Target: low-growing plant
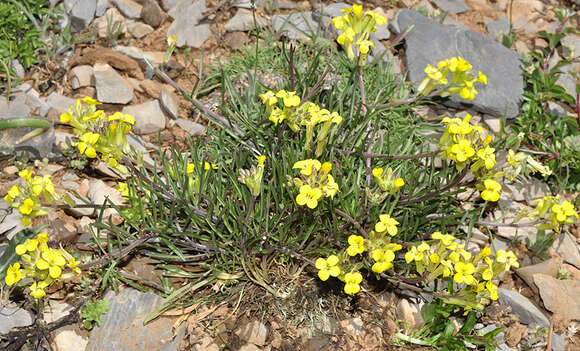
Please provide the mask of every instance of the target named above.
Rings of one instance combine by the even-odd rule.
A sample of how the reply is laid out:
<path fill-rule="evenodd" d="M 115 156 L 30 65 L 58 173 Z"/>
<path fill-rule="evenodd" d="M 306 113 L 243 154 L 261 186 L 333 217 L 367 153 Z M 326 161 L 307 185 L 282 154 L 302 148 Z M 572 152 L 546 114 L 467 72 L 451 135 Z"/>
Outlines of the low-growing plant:
<path fill-rule="evenodd" d="M 109 306 L 109 301 L 105 300 L 100 300 L 94 301 L 88 300 L 83 308 L 81 315 L 83 319 L 83 325 L 85 329 L 90 330 L 96 325 L 99 326 L 102 324 L 101 317 L 108 312 Z"/>

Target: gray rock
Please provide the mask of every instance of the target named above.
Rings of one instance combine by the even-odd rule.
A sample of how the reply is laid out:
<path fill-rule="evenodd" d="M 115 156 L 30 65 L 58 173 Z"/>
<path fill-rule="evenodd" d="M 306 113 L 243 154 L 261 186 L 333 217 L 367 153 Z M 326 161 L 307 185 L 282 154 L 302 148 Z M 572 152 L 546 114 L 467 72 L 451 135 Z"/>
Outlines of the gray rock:
<path fill-rule="evenodd" d="M 405 37 L 406 53 L 406 61 L 409 78 L 417 88 L 425 76 L 424 70 L 427 64 L 436 64 L 438 61 L 456 56 L 461 56 L 470 62 L 474 68 L 486 74 L 488 78 L 488 85 L 478 84 L 477 89 L 479 93 L 473 101 L 466 101 L 456 94 L 445 100 L 445 104 L 459 108 L 470 108 L 485 113 L 501 117 L 514 118 L 518 115 L 523 91 L 523 80 L 521 73 L 519 55 L 499 44 L 473 31 L 461 28 L 444 26 L 414 11 L 403 9 L 398 11 L 396 18 L 391 23 L 391 28 L 396 34 L 413 24 L 415 28 Z"/>
<path fill-rule="evenodd" d="M 171 92 L 166 89 L 162 89 L 160 96 L 160 105 L 163 110 L 167 116 L 173 119 L 178 119 L 179 117 L 178 111 L 178 106 L 175 95 Z"/>
<path fill-rule="evenodd" d="M 11 209 L 9 204 L 2 198 L 0 201 L 0 208 L 7 211 L 8 214 L 6 216 L 2 215 L 3 219 L 0 225 L 0 231 L 6 239 L 10 240 L 19 232 L 24 229 L 21 220 L 21 216 L 17 209 Z M 1 319 L 1 313 L 0 316 L 0 325 L 2 324 Z"/>
<path fill-rule="evenodd" d="M 229 32 L 242 31 L 246 31 L 254 29 L 256 25 L 259 29 L 266 25 L 266 20 L 256 14 L 256 23 L 254 23 L 254 17 L 252 11 L 245 9 L 238 9 L 235 15 L 225 24 L 225 29 Z"/>
<path fill-rule="evenodd" d="M 377 30 L 375 32 L 371 32 L 370 36 L 370 40 L 374 42 L 381 40 L 387 40 L 389 39 L 391 34 L 386 24 L 382 24 L 384 25 L 377 26 Z"/>
<path fill-rule="evenodd" d="M 24 309 L 18 307 L 14 304 L 4 306 L 0 306 L 0 335 L 8 333 L 11 329 L 19 327 L 23 327 L 31 325 L 33 322 L 32 314 Z"/>
<path fill-rule="evenodd" d="M 206 0 L 181 0 L 174 6 L 168 11 L 168 14 L 177 21 L 178 20 L 182 23 L 187 23 L 191 25 L 195 25 L 199 23 L 199 22 L 203 16 L 203 14 L 207 9 L 206 4 Z"/>
<path fill-rule="evenodd" d="M 291 39 L 309 39 L 320 32 L 319 25 L 313 19 L 311 11 L 295 13 L 287 15 L 274 15 L 271 19 L 272 26 L 275 32 L 281 35 L 283 35 Z"/>
<path fill-rule="evenodd" d="M 564 117 L 568 115 L 568 113 L 564 107 L 559 103 L 552 101 L 548 101 L 547 111 L 552 114 L 560 117 Z"/>
<path fill-rule="evenodd" d="M 109 0 L 97 0 L 96 7 L 95 15 L 96 17 L 100 17 L 104 15 L 109 5 Z"/>
<path fill-rule="evenodd" d="M 174 9 L 179 9 L 179 12 L 174 13 L 175 19 L 168 30 L 168 37 L 175 34 L 178 38 L 177 47 L 190 46 L 196 48 L 200 48 L 206 40 L 211 37 L 210 25 L 206 23 L 198 25 L 198 24 L 207 8 L 206 7 L 205 0 L 198 0 L 191 3 L 183 2 L 177 5 Z"/>
<path fill-rule="evenodd" d="M 156 100 L 151 100 L 141 104 L 124 107 L 122 112 L 132 115 L 135 119 L 135 124 L 133 127 L 133 132 L 139 135 L 153 133 L 163 130 L 165 127 L 165 117 L 158 101 Z"/>
<path fill-rule="evenodd" d="M 127 28 L 133 37 L 139 39 L 153 32 L 155 30 L 150 25 L 140 22 L 133 22 L 131 23 L 127 23 Z"/>
<path fill-rule="evenodd" d="M 512 313 L 519 315 L 522 323 L 528 325 L 537 325 L 543 328 L 549 327 L 549 321 L 542 311 L 529 300 L 527 298 L 515 291 L 499 288 L 498 290 L 499 300 L 502 305 L 512 306 Z"/>
<path fill-rule="evenodd" d="M 133 88 L 130 83 L 118 74 L 112 67 L 107 64 L 96 63 L 93 67 L 93 72 L 95 80 L 95 85 L 97 92 L 97 96 L 99 101 L 104 103 L 125 104 L 129 102 L 133 99 Z"/>
<path fill-rule="evenodd" d="M 553 244 L 557 246 L 557 252 L 564 260 L 566 262 L 575 266 L 575 267 L 580 269 L 580 254 L 578 246 L 576 242 L 569 233 L 562 233 L 559 242 Z"/>
<path fill-rule="evenodd" d="M 262 346 L 266 344 L 266 341 L 269 331 L 268 327 L 259 321 L 256 320 L 245 324 L 237 330 L 236 334 L 243 340 L 255 345 Z"/>
<path fill-rule="evenodd" d="M 171 10 L 173 8 L 178 5 L 178 3 L 182 2 L 182 0 L 162 0 L 161 3 L 164 10 L 167 11 Z"/>
<path fill-rule="evenodd" d="M 510 30 L 510 24 L 508 18 L 501 18 L 488 23 L 487 26 L 488 36 L 494 40 L 501 42 L 502 40 L 502 36 L 508 34 Z"/>
<path fill-rule="evenodd" d="M 327 29 L 336 34 L 336 29 L 332 26 L 331 22 L 332 18 L 340 16 L 344 14 L 341 10 L 350 6 L 349 4 L 342 2 L 334 3 L 322 7 L 320 10 L 316 9 L 312 12 L 312 19 L 316 22 L 321 22 L 322 28 Z"/>
<path fill-rule="evenodd" d="M 143 22 L 155 28 L 159 27 L 159 26 L 163 20 L 164 14 L 161 8 L 155 0 L 146 0 L 141 12 L 141 17 Z"/>
<path fill-rule="evenodd" d="M 175 123 L 179 126 L 179 127 L 187 132 L 192 136 L 197 136 L 202 134 L 206 132 L 206 127 L 198 123 L 188 120 L 182 118 L 178 118 Z"/>
<path fill-rule="evenodd" d="M 139 19 L 141 15 L 142 6 L 136 2 L 131 0 L 110 0 L 112 4 L 114 4 L 125 17 L 135 19 Z"/>
<path fill-rule="evenodd" d="M 557 84 L 563 86 L 566 91 L 569 95 L 575 96 L 576 92 L 575 93 L 576 85 L 576 80 L 569 72 L 574 70 L 573 65 L 566 65 L 559 68 L 562 73 L 558 76 Z"/>
<path fill-rule="evenodd" d="M 75 89 L 88 86 L 92 86 L 95 84 L 94 79 L 92 66 L 86 65 L 80 65 L 74 67 L 70 72 L 70 79 L 72 88 Z"/>
<path fill-rule="evenodd" d="M 169 318 L 161 317 L 143 326 L 146 317 L 161 306 L 163 302 L 162 298 L 152 293 L 144 293 L 131 289 L 125 289 L 117 295 L 110 291 L 105 295 L 104 299 L 109 301 L 109 310 L 102 318 L 102 324 L 93 329 L 90 336 L 86 351 L 115 351 L 119 350 L 132 351 L 154 350 L 167 351 L 176 351 L 185 331 L 183 325 L 178 329 L 175 338 L 173 334 L 172 325 L 174 321 Z"/>
<path fill-rule="evenodd" d="M 178 41 L 177 46 L 179 47 L 190 46 L 194 48 L 199 48 L 211 37 L 212 33 L 209 24 L 199 24 L 201 25 L 194 26 L 190 28 L 177 28 L 172 31 L 170 30 L 167 35 L 172 35 L 174 34 L 178 36 Z"/>
<path fill-rule="evenodd" d="M 469 10 L 469 7 L 461 0 L 434 0 L 434 1 L 437 6 L 437 7 L 446 12 L 453 14 L 457 14 L 465 12 Z"/>
<path fill-rule="evenodd" d="M 89 199 L 93 203 L 97 205 L 101 205 L 105 203 L 105 200 L 109 201 L 119 206 L 123 201 L 120 193 L 115 189 L 105 184 L 102 180 L 98 179 L 89 182 L 87 195 Z"/>
<path fill-rule="evenodd" d="M 80 31 L 88 27 L 95 15 L 97 4 L 97 0 L 65 0 L 65 7 L 68 11 L 72 26 L 74 30 Z"/>
<path fill-rule="evenodd" d="M 26 73 L 24 68 L 20 62 L 16 59 L 15 59 L 11 61 L 10 65 L 15 74 L 18 78 L 24 78 L 25 74 Z"/>
<path fill-rule="evenodd" d="M 46 102 L 52 109 L 56 110 L 59 114 L 67 112 L 69 108 L 74 107 L 75 103 L 74 99 L 61 95 L 55 92 L 53 92 L 47 97 Z"/>
<path fill-rule="evenodd" d="M 495 134 L 499 134 L 501 130 L 501 118 L 493 116 L 487 115 L 486 114 L 483 121 L 486 126 L 489 130 Z"/>

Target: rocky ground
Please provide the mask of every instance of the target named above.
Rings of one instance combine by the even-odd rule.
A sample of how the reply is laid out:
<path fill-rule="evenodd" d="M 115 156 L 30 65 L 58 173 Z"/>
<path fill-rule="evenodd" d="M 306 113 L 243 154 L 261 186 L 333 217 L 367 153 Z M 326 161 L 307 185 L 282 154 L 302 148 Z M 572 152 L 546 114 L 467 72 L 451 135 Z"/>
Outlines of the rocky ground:
<path fill-rule="evenodd" d="M 103 203 L 106 196 L 119 203 L 121 199 L 114 189 L 118 175 L 103 164 L 82 180 L 64 161 L 58 150 L 71 136 L 71 131 L 59 123 L 59 115 L 73 105 L 76 98 L 88 96 L 98 99 L 107 112 L 122 111 L 135 116 L 134 134 L 129 141 L 144 153 L 156 150 L 158 131 L 163 145 L 185 143 L 188 136 L 204 136 L 206 121 L 171 85 L 154 77 L 153 68 L 162 63 L 169 35 L 178 35 L 178 48 L 191 48 L 189 60 L 183 54 L 169 62 L 169 76 L 182 86 L 192 89 L 198 77 L 202 50 L 205 64 L 227 60 L 229 53 L 254 40 L 254 21 L 249 1 L 171 0 L 68 0 L 63 2 L 70 22 L 80 37 L 95 39 L 62 48 L 60 56 L 48 64 L 22 73 L 22 84 L 13 89 L 10 99 L 0 98 L 0 118 L 40 115 L 55 123 L 48 132 L 19 146 L 50 162 L 41 166 L 40 174 L 51 174 L 58 190 L 74 190 L 93 204 Z M 110 301 L 110 310 L 90 335 L 78 325 L 69 325 L 52 332 L 54 350 L 353 350 L 404 349 L 391 343 L 400 319 L 412 328 L 421 325 L 420 300 L 414 291 L 386 292 L 378 296 L 362 296 L 355 306 L 326 292 L 324 301 L 318 299 L 321 289 L 313 275 L 299 277 L 286 274 L 296 291 L 283 302 L 252 286 L 241 286 L 238 294 L 219 304 L 181 311 L 171 311 L 143 327 L 144 317 L 163 303 L 161 296 L 123 287 L 118 295 L 109 291 L 104 298 Z M 554 31 L 559 24 L 551 11 L 558 1 L 514 0 L 511 17 L 517 36 L 511 51 L 497 42 L 509 29 L 509 0 L 365 1 L 365 5 L 385 14 L 390 24 L 373 34 L 377 55 L 392 64 L 394 72 L 404 72 L 412 83 L 422 81 L 425 64 L 459 54 L 488 75 L 489 85 L 470 106 L 465 106 L 458 100 L 450 99 L 445 106 L 420 111 L 432 115 L 472 113 L 475 120 L 498 133 L 502 116 L 512 120 L 518 113 L 523 87 L 520 64 L 521 54 L 548 44 L 535 33 L 540 30 Z M 490 330 L 499 325 L 507 328 L 495 338 L 500 350 L 546 350 L 547 340 L 541 328 L 551 328 L 552 351 L 579 350 L 580 290 L 580 231 L 577 227 L 561 234 L 549 251 L 551 259 L 526 258 L 515 274 L 508 274 L 500 290 L 500 303 L 489 307 L 479 329 Z M 309 36 L 329 31 L 330 18 L 339 14 L 345 3 L 273 1 L 257 1 L 257 24 L 291 40 L 308 40 Z M 91 237 L 88 228 L 98 214 L 92 208 L 78 208 L 54 212 L 46 220 L 61 243 L 75 244 L 82 250 Z M 495 212 L 489 221 L 506 221 L 533 205 L 534 200 L 550 194 L 548 186 L 535 178 L 509 184 L 501 207 L 508 209 L 507 217 Z M 0 309 L 0 334 L 33 323 L 32 314 L 14 303 L 4 303 Z M 48 322 L 58 319 L 74 307 L 74 292 L 52 294 L 43 317 Z M 535 228 L 500 226 L 493 243 L 497 249 L 509 247 L 516 237 L 535 239 Z M 18 212 L 10 212 L 8 204 L 0 199 L 0 229 L 6 243 L 21 228 Z M 555 55 L 577 60 L 568 68 L 580 72 L 580 37 L 571 34 L 563 39 L 563 49 Z M 125 266 L 123 271 L 156 281 L 160 275 L 148 261 L 136 258 Z M 0 194 L 4 194 L 15 181 L 18 168 L 3 161 Z M 7 153 L 16 152 L 11 146 L 28 131 L 13 129 L 0 133 L 0 146 L 7 146 Z M 410 24 L 415 24 L 400 50 L 391 50 L 386 47 Z M 489 236 L 475 228 L 471 245 L 489 245 Z M 575 79 L 566 72 L 559 80 L 571 95 L 575 90 Z M 205 95 L 202 100 L 212 108 L 219 106 L 219 92 Z M 429 19 L 414 10 L 417 6 L 435 18 L 443 11 L 448 13 L 441 22 Z M 562 114 L 573 113 L 569 106 L 553 103 L 550 107 Z M 120 36 L 111 36 L 111 22 L 116 24 Z M 570 22 L 580 29 L 579 13 Z M 238 296 L 251 296 L 239 304 Z M 559 279 L 565 271 L 569 279 Z"/>

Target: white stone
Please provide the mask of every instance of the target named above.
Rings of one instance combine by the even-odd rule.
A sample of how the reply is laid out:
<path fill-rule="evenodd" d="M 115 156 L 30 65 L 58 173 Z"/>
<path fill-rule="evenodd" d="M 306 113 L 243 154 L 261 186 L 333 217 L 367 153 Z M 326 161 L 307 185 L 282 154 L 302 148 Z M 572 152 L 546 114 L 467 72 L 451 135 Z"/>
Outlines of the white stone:
<path fill-rule="evenodd" d="M 141 14 L 142 5 L 141 5 L 134 1 L 130 0 L 111 0 L 112 3 L 118 8 L 121 13 L 128 18 L 136 19 L 140 18 Z"/>
<path fill-rule="evenodd" d="M 128 29 L 132 36 L 138 39 L 139 39 L 153 32 L 155 30 L 151 26 L 141 22 L 132 22 L 127 25 Z"/>

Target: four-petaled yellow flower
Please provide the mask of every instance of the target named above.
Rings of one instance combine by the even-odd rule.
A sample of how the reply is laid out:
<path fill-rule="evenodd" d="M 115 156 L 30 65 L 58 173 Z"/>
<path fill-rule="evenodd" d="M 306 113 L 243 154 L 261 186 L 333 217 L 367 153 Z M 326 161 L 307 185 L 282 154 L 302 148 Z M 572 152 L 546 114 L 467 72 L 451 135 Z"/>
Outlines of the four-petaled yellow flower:
<path fill-rule="evenodd" d="M 30 287 L 30 295 L 37 299 L 39 299 L 45 296 L 46 294 L 44 290 L 49 284 L 45 281 L 41 281 L 37 282 L 35 281 Z"/>
<path fill-rule="evenodd" d="M 36 267 L 41 270 L 48 270 L 51 278 L 56 279 L 61 275 L 62 271 L 62 267 L 67 263 L 61 252 L 56 250 L 46 250 L 42 252 L 41 257 L 43 257 L 36 262 Z"/>
<path fill-rule="evenodd" d="M 281 90 L 274 95 L 278 98 L 284 99 L 283 100 L 284 106 L 287 107 L 295 107 L 299 105 L 300 105 L 300 97 L 296 95 L 296 91 L 290 91 L 290 92 L 283 90 Z"/>
<path fill-rule="evenodd" d="M 372 257 L 375 262 L 372 267 L 372 270 L 376 273 L 380 274 L 394 266 L 392 263 L 394 261 L 395 255 L 393 251 L 389 250 L 384 251 L 380 249 L 375 249 L 372 253 Z"/>
<path fill-rule="evenodd" d="M 496 181 L 492 179 L 486 179 L 484 182 L 485 191 L 484 189 L 481 193 L 482 200 L 483 199 L 487 201 L 497 202 L 498 201 L 500 196 L 500 192 L 502 188 L 500 184 Z"/>
<path fill-rule="evenodd" d="M 293 166 L 293 169 L 297 169 L 297 168 L 301 169 L 301 174 L 305 175 L 306 176 L 310 176 L 314 170 L 318 171 L 321 167 L 321 165 L 320 161 L 313 159 L 308 159 L 300 161 L 296 162 Z"/>
<path fill-rule="evenodd" d="M 349 246 L 346 251 L 349 256 L 356 256 L 357 254 L 361 254 L 365 252 L 366 248 L 365 245 L 365 241 L 363 237 L 362 236 L 354 235 L 350 235 L 348 239 Z"/>
<path fill-rule="evenodd" d="M 496 256 L 496 261 L 504 265 L 505 267 L 504 269 L 506 272 L 510 270 L 511 267 L 519 268 L 519 264 L 515 255 L 512 251 L 498 250 Z"/>
<path fill-rule="evenodd" d="M 20 270 L 20 263 L 16 262 L 8 268 L 6 274 L 5 279 L 6 285 L 11 286 L 22 279 L 22 274 Z"/>
<path fill-rule="evenodd" d="M 457 262 L 455 265 L 455 269 L 456 273 L 453 278 L 455 282 L 459 284 L 464 283 L 468 285 L 473 285 L 476 281 L 473 275 L 475 272 L 475 266 L 471 263 Z"/>
<path fill-rule="evenodd" d="M 344 278 L 345 284 L 344 289 L 345 293 L 349 295 L 353 295 L 359 292 L 360 290 L 360 284 L 362 281 L 362 276 L 360 272 L 350 272 L 345 274 Z"/>
<path fill-rule="evenodd" d="M 394 236 L 398 233 L 398 228 L 399 222 L 387 214 L 381 214 L 379 217 L 380 221 L 375 224 L 375 231 L 379 233 L 382 233 L 386 231 L 389 235 Z"/>
<path fill-rule="evenodd" d="M 300 191 L 296 198 L 297 204 L 301 206 L 307 205 L 308 207 L 312 209 L 316 208 L 318 204 L 318 200 L 323 196 L 322 191 L 318 188 L 313 188 L 309 185 L 305 184 L 300 187 Z"/>
<path fill-rule="evenodd" d="M 23 215 L 30 215 L 35 205 L 35 203 L 32 199 L 28 198 L 24 200 L 23 205 L 19 207 L 19 212 Z"/>
<path fill-rule="evenodd" d="M 94 146 L 100 138 L 100 134 L 89 132 L 85 132 L 81 137 L 79 142 L 77 146 L 80 153 L 85 155 L 90 158 L 96 158 L 97 155 Z"/>
<path fill-rule="evenodd" d="M 319 269 L 318 276 L 322 281 L 326 281 L 330 276 L 337 277 L 339 276 L 341 271 L 340 269 L 338 256 L 334 255 L 330 255 L 327 259 L 322 258 L 318 258 L 315 263 L 316 268 Z"/>

